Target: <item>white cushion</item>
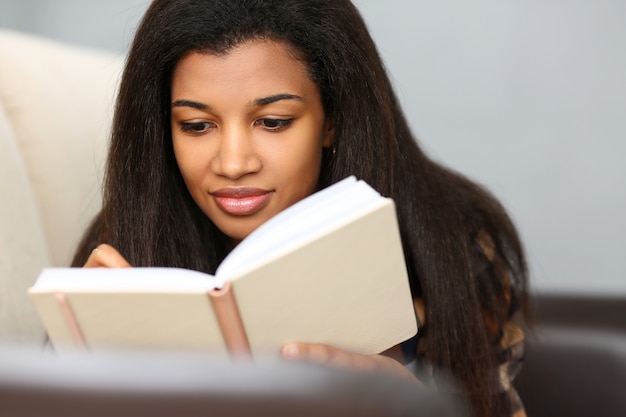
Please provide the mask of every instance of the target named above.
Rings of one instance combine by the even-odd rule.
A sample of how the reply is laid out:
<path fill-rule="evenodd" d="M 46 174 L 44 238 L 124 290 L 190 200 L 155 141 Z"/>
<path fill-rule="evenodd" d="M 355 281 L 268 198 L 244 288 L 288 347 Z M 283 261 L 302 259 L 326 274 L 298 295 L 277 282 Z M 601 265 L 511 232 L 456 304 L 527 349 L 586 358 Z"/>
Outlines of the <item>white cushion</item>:
<path fill-rule="evenodd" d="M 100 193 L 103 165 L 117 81 L 121 71 L 122 59 L 113 55 L 60 44 L 11 32 L 0 32 L 0 99 L 12 126 L 27 168 L 39 206 L 52 263 L 56 265 L 67 265 L 81 233 L 100 206 Z"/>
<path fill-rule="evenodd" d="M 74 250 L 87 224 L 100 207 L 102 173 L 117 83 L 122 69 L 123 57 L 62 44 L 10 31 L 0 30 L 0 190 L 2 197 L 0 204 L 0 340 L 28 341 L 41 339 L 42 330 L 25 290 L 33 283 L 42 267 L 68 265 Z"/>
<path fill-rule="evenodd" d="M 14 342 L 34 342 L 43 340 L 43 331 L 32 304 L 27 297 L 26 291 L 42 267 L 51 264 L 37 206 L 26 170 L 14 136 L 3 109 L 0 106 L 0 193 L 3 197 L 0 206 L 0 340 L 10 340 Z"/>

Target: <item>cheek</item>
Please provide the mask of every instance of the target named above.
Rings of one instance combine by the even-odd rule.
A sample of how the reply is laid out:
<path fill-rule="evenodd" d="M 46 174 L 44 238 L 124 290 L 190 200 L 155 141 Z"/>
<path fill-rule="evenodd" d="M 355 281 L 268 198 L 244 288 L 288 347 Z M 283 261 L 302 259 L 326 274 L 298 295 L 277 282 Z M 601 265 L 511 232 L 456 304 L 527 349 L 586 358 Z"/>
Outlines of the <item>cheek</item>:
<path fill-rule="evenodd" d="M 277 147 L 271 152 L 266 152 L 265 156 L 268 163 L 266 166 L 270 165 L 275 167 L 276 174 L 280 174 L 285 179 L 293 181 L 300 181 L 306 177 L 317 176 L 321 165 L 321 143 L 312 139 L 291 144 L 289 146 Z"/>
<path fill-rule="evenodd" d="M 194 149 L 194 147 L 182 146 L 175 141 L 174 142 L 174 149 L 175 159 L 182 176 L 189 190 L 191 191 L 199 186 L 206 166 L 206 157 L 201 153 L 199 149 Z"/>
<path fill-rule="evenodd" d="M 321 165 L 321 160 L 324 137 L 322 126 L 323 126 L 323 117 L 310 117 L 301 127 L 293 138 L 293 144 L 289 150 L 289 155 L 286 155 L 286 159 L 295 167 L 308 171 L 318 171 Z"/>

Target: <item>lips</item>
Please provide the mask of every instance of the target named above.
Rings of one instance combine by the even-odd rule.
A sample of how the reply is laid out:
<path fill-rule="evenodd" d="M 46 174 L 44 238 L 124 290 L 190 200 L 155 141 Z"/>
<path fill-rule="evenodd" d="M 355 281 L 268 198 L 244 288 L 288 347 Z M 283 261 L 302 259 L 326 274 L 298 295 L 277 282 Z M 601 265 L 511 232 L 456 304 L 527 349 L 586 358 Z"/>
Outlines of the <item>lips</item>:
<path fill-rule="evenodd" d="M 251 215 L 257 212 L 267 205 L 273 193 L 272 191 L 265 190 L 252 187 L 228 187 L 214 191 L 210 193 L 221 210 L 230 215 L 237 216 L 242 216 Z"/>

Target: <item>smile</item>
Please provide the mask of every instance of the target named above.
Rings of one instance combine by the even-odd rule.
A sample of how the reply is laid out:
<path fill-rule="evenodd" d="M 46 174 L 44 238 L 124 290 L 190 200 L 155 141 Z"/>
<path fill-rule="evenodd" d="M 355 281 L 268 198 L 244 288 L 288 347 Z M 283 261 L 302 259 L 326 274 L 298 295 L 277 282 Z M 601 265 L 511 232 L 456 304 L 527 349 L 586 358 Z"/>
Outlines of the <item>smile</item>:
<path fill-rule="evenodd" d="M 221 210 L 230 215 L 237 216 L 242 216 L 251 215 L 257 212 L 267 205 L 273 193 L 273 192 L 261 189 L 250 187 L 227 187 L 210 193 Z"/>

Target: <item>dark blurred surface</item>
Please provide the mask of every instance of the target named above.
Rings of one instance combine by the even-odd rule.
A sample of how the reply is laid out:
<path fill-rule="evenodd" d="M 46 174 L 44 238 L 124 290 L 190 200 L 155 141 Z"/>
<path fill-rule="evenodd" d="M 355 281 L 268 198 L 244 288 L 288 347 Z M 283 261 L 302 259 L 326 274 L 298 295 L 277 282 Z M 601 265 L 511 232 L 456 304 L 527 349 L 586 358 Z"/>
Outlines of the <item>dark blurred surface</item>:
<path fill-rule="evenodd" d="M 524 366 L 516 381 L 516 385 L 525 405 L 528 417 L 561 416 L 576 417 L 581 416 L 626 417 L 626 298 L 593 296 L 544 295 L 534 297 L 533 306 L 535 317 L 534 329 L 528 333 Z"/>
<path fill-rule="evenodd" d="M 317 416 L 329 417 L 342 416 L 406 416 L 453 417 L 462 416 L 456 404 L 450 397 L 422 389 L 411 381 L 374 373 L 356 373 L 307 364 L 272 361 L 255 365 L 233 364 L 201 357 L 154 354 L 119 354 L 92 356 L 77 354 L 57 358 L 51 354 L 45 354 L 6 348 L 0 350 L 0 416 L 23 417 L 56 416 L 72 417 L 83 416 L 97 417 L 112 416 L 188 417 L 203 416 L 296 416 L 300 417 Z"/>

